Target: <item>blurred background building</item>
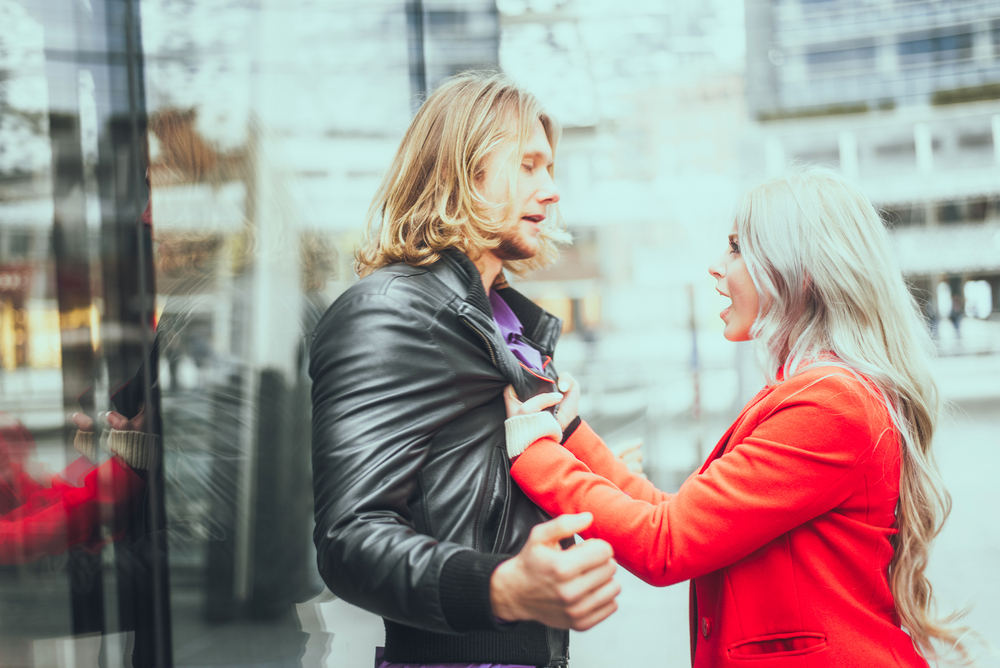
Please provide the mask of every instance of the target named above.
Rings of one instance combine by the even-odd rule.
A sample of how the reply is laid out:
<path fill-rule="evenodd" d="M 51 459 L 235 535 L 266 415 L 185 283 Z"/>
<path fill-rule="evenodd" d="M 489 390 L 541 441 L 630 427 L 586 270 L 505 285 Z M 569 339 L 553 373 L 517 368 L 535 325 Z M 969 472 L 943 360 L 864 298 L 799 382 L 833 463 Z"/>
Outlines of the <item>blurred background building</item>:
<path fill-rule="evenodd" d="M 95 389 L 92 410 L 109 410 L 109 392 L 135 372 L 158 334 L 155 368 L 164 448 L 162 496 L 166 545 L 153 559 L 169 576 L 154 631 L 166 665 L 367 666 L 383 631 L 379 620 L 324 593 L 312 562 L 306 355 L 312 325 L 354 279 L 352 256 L 373 194 L 419 102 L 441 79 L 470 68 L 499 67 L 534 92 L 564 126 L 555 161 L 562 213 L 575 240 L 558 265 L 517 280 L 517 288 L 565 320 L 556 362 L 584 385 L 582 412 L 614 447 L 642 437 L 646 472 L 660 488 L 677 488 L 761 381 L 747 346 L 725 343 L 709 263 L 723 251 L 736 196 L 749 181 L 799 163 L 825 164 L 856 180 L 885 213 L 903 266 L 940 346 L 935 369 L 943 394 L 967 416 L 945 421 L 939 454 L 957 508 L 932 563 L 946 607 L 976 603 L 971 621 L 988 637 L 1000 627 L 1000 591 L 991 585 L 999 532 L 975 524 L 977 509 L 998 504 L 985 463 L 996 461 L 1000 368 L 1000 12 L 995 3 L 952 0 L 698 0 L 691 2 L 583 0 L 204 0 L 0 0 L 0 410 L 32 431 L 38 462 L 57 472 L 75 457 L 65 417 L 88 386 Z M 112 603 L 117 546 L 107 545 L 87 564 L 108 574 L 99 625 L 82 625 L 77 614 L 81 569 L 66 555 L 0 572 L 0 666 L 129 666 L 140 633 Z M 688 665 L 686 589 L 655 590 L 627 578 L 619 612 L 601 627 L 573 638 L 573 666 Z M 138 246 L 147 191 L 152 206 L 151 253 Z"/>
<path fill-rule="evenodd" d="M 842 1 L 794 2 L 747 0 L 747 103 L 755 123 L 755 155 L 762 156 L 768 173 L 779 173 L 790 163 L 817 163 L 835 167 L 860 183 L 885 216 L 893 231 L 902 265 L 944 351 L 995 350 L 1000 340 L 996 326 L 981 326 L 980 321 L 1000 318 L 1000 276 L 1000 8 L 989 2 L 907 2 L 887 3 Z"/>

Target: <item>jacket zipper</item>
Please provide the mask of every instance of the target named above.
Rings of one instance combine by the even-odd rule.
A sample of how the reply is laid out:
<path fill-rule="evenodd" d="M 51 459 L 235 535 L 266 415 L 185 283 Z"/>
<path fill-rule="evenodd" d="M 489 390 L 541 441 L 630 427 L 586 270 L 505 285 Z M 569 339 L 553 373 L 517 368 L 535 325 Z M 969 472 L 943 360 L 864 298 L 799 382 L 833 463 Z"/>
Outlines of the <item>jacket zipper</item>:
<path fill-rule="evenodd" d="M 495 540 L 490 552 L 495 554 L 502 543 L 506 530 L 511 502 L 510 493 L 510 480 L 508 475 L 504 475 L 503 477 L 506 488 L 505 500 L 500 522 Z M 464 317 L 459 317 L 465 324 L 482 338 L 489 352 L 491 360 L 494 366 L 499 369 L 499 365 L 492 345 L 487 336 L 468 319 Z M 478 529 L 477 531 L 475 540 L 478 540 Z M 506 462 L 506 454 L 504 451 L 503 456 Z"/>
<path fill-rule="evenodd" d="M 486 345 L 490 355 L 492 363 L 495 367 L 499 368 L 497 359 L 495 355 L 493 347 L 488 338 L 485 334 L 471 323 L 471 321 L 464 317 L 459 318 L 471 329 L 480 335 Z"/>
<path fill-rule="evenodd" d="M 511 502 L 510 475 L 502 475 L 503 482 L 505 487 L 504 504 L 495 540 L 491 550 L 491 554 L 496 554 L 500 548 L 506 533 Z M 507 458 L 506 451 L 502 455 L 505 466 L 505 471 L 509 471 L 510 463 Z"/>

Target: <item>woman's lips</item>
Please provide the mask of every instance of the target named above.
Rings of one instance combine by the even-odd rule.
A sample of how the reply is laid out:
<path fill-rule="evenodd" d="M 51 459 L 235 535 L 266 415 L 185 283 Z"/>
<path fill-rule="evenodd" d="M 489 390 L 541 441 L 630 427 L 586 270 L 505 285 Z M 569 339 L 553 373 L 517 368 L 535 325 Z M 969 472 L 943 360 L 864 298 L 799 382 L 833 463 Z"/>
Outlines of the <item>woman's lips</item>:
<path fill-rule="evenodd" d="M 729 300 L 729 304 L 720 312 L 720 318 L 724 319 L 728 315 L 732 308 L 732 298 L 718 290 L 717 291 L 724 299 Z"/>

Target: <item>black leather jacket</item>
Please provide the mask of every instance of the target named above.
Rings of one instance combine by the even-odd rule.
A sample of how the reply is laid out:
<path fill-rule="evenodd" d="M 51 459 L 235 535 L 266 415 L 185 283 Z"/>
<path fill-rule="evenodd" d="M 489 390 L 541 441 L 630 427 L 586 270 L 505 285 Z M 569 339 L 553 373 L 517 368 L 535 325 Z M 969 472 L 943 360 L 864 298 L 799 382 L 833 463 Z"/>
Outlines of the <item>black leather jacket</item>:
<path fill-rule="evenodd" d="M 565 666 L 569 634 L 534 623 L 497 624 L 489 604 L 489 577 L 497 564 L 520 550 L 533 526 L 550 518 L 512 482 L 505 447 L 503 389 L 511 383 L 522 400 L 554 388 L 555 371 L 550 360 L 563 323 L 508 287 L 499 292 L 519 317 L 528 340 L 548 360 L 542 374 L 531 372 L 512 355 L 492 320 L 492 311 L 475 265 L 461 252 L 451 251 L 429 268 L 399 264 L 381 268 L 349 288 L 329 309 L 316 328 L 309 371 L 313 381 L 313 461 L 317 548 L 320 573 L 333 593 L 351 603 L 386 618 L 386 660 L 404 662 L 494 662 Z"/>

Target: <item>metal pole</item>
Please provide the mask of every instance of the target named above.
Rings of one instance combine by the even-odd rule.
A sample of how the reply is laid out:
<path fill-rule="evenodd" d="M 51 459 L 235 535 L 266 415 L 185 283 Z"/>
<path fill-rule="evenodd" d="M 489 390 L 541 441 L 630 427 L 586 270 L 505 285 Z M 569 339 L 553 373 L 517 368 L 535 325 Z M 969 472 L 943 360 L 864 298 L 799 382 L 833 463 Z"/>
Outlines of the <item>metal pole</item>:
<path fill-rule="evenodd" d="M 406 12 L 408 29 L 409 66 L 412 100 L 413 106 L 411 110 L 415 113 L 425 99 L 427 92 L 427 83 L 424 41 L 424 12 L 422 0 L 406 0 Z"/>
<path fill-rule="evenodd" d="M 153 463 L 148 476 L 148 497 L 147 520 L 150 530 L 148 534 L 152 547 L 150 558 L 153 597 L 152 612 L 155 663 L 158 668 L 168 668 L 173 665 L 169 593 L 169 570 L 166 562 L 165 523 L 162 450 L 161 461 Z M 159 398 L 153 391 L 152 380 L 158 360 L 152 355 L 153 341 L 150 330 L 154 318 L 155 280 L 153 272 L 153 258 L 146 253 L 153 248 L 145 243 L 142 235 L 146 233 L 138 219 L 135 224 L 139 229 L 138 258 L 137 268 L 139 288 L 140 331 L 143 351 L 143 392 L 146 416 L 145 427 L 148 432 L 162 438 Z M 147 128 L 144 90 L 143 58 L 137 0 L 128 0 L 125 4 L 125 39 L 130 121 L 129 125 L 133 148 L 130 169 L 133 183 L 140 184 L 144 182 L 145 165 L 137 148 L 143 145 L 139 133 Z M 146 205 L 143 200 L 144 188 L 137 187 L 129 189 L 136 195 L 134 203 L 135 211 L 142 211 Z"/>
<path fill-rule="evenodd" d="M 700 362 L 698 350 L 695 294 L 693 284 L 687 284 L 690 311 L 689 324 L 691 335 L 691 350 L 690 367 L 692 374 L 693 389 L 692 414 L 695 425 L 695 460 L 699 463 L 702 459 L 701 403 L 700 396 Z"/>

